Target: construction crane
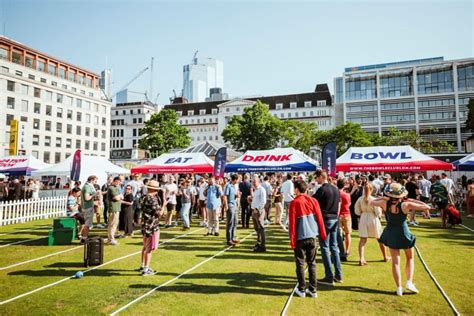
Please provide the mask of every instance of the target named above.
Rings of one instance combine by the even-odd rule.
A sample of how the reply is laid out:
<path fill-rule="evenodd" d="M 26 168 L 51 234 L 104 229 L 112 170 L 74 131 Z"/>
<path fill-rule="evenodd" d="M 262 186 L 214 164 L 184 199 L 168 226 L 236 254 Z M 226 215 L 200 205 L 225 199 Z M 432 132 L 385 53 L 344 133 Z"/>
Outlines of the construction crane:
<path fill-rule="evenodd" d="M 193 56 L 192 64 L 193 62 L 193 64 L 197 64 L 197 55 L 199 51 L 200 50 L 196 50 Z"/>
<path fill-rule="evenodd" d="M 150 68 L 148 67 L 146 67 L 143 69 L 128 82 L 120 89 L 109 98 L 111 101 L 119 92 L 124 90 L 137 79 Z"/>

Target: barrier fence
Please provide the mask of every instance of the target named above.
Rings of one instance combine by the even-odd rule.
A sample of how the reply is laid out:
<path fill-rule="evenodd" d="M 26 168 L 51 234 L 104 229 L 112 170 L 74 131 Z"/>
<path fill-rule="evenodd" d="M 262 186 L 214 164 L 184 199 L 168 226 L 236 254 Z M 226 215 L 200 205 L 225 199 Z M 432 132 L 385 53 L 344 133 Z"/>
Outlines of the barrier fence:
<path fill-rule="evenodd" d="M 0 202 L 0 226 L 19 223 L 23 223 L 29 221 L 44 219 L 52 217 L 65 216 L 67 209 L 67 196 L 61 196 L 59 197 L 47 197 L 34 200 L 23 200 Z"/>

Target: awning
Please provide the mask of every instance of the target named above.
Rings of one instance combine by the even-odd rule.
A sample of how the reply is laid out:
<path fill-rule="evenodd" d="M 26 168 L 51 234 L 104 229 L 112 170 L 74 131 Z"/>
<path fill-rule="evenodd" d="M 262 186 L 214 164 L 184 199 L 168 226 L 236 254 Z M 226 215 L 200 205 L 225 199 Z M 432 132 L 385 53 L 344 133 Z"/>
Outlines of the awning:
<path fill-rule="evenodd" d="M 405 172 L 416 171 L 439 170 L 452 170 L 454 165 L 430 157 L 416 150 L 410 146 L 377 146 L 373 147 L 352 147 L 348 150 L 340 157 L 336 160 L 336 171 L 381 171 Z"/>
<path fill-rule="evenodd" d="M 191 173 L 213 173 L 214 162 L 203 153 L 171 153 L 169 154 L 163 154 L 157 158 L 154 159 L 143 165 L 136 166 L 130 170 L 132 174 L 138 173 L 149 174 L 158 174 Z"/>
<path fill-rule="evenodd" d="M 453 162 L 453 164 L 458 171 L 474 171 L 474 153 L 472 153 L 463 158 Z"/>
<path fill-rule="evenodd" d="M 301 152 L 293 148 L 276 148 L 271 150 L 259 150 L 255 151 L 251 150 L 244 153 L 244 155 L 226 165 L 225 172 L 293 172 L 314 171 L 318 168 L 316 162 L 308 156 Z"/>
<path fill-rule="evenodd" d="M 31 175 L 31 171 L 40 170 L 49 167 L 50 165 L 43 162 L 31 155 L 27 156 L 9 156 L 0 158 L 0 173 L 11 175 Z"/>

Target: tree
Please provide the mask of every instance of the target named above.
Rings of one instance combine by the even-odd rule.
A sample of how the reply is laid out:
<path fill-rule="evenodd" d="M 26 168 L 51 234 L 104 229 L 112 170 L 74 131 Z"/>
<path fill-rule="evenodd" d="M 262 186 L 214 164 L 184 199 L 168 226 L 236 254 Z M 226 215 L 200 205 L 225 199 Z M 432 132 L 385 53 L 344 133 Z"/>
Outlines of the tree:
<path fill-rule="evenodd" d="M 191 139 L 188 134 L 188 129 L 178 124 L 177 125 L 178 115 L 174 110 L 168 109 L 164 109 L 157 113 L 153 114 L 149 120 L 145 122 L 145 126 L 141 132 L 142 137 L 139 141 L 139 148 L 147 150 L 154 156 L 158 156 L 169 151 L 174 148 L 185 148 L 191 143 Z"/>
<path fill-rule="evenodd" d="M 345 152 L 351 147 L 357 147 L 372 146 L 373 144 L 371 135 L 362 129 L 360 125 L 352 122 L 347 122 L 346 124 L 340 125 L 333 129 L 325 131 L 319 131 L 315 132 L 313 143 L 322 149 L 325 144 L 329 142 L 336 142 L 337 146 L 337 156 L 341 156 Z"/>
<path fill-rule="evenodd" d="M 469 100 L 468 107 L 468 114 L 466 122 L 466 127 L 472 131 L 474 132 L 474 98 L 470 98 Z"/>
<path fill-rule="evenodd" d="M 263 150 L 276 147 L 284 132 L 283 123 L 269 112 L 268 106 L 259 100 L 251 107 L 245 108 L 243 115 L 233 116 L 223 131 L 222 136 L 225 142 L 229 142 L 237 151 L 255 150 Z"/>
<path fill-rule="evenodd" d="M 308 155 L 309 155 L 311 146 L 313 145 L 316 132 L 317 132 L 317 127 L 316 123 L 312 122 L 304 122 L 293 120 L 285 120 L 284 123 L 284 127 L 283 140 L 287 142 L 287 147 L 292 147 L 301 151 Z"/>
<path fill-rule="evenodd" d="M 406 130 L 402 131 L 395 128 L 391 128 L 386 135 L 382 136 L 381 140 L 382 139 L 381 143 L 386 146 L 408 145 L 424 153 L 430 153 L 449 152 L 453 151 L 453 147 L 447 142 L 439 139 L 437 136 L 437 130 L 433 128 L 423 129 L 425 130 L 420 130 L 420 134 L 417 134 L 415 130 Z M 428 136 L 432 134 L 432 137 Z M 424 137 L 420 136 L 424 134 Z"/>

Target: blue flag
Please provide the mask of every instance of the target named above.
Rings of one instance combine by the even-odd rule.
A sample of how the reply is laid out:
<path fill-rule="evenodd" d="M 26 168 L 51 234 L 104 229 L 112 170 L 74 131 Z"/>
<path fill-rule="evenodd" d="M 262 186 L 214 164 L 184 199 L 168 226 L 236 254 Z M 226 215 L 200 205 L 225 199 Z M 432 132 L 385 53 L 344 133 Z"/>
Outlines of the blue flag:
<path fill-rule="evenodd" d="M 227 155 L 227 148 L 225 147 L 221 147 L 217 152 L 215 156 L 215 161 L 213 175 L 216 178 L 222 178 L 224 177 L 225 167 Z"/>
<path fill-rule="evenodd" d="M 327 172 L 329 176 L 335 177 L 336 175 L 336 142 L 331 142 L 326 144 L 325 144 L 322 151 L 322 169 Z"/>
<path fill-rule="evenodd" d="M 76 152 L 74 154 L 71 169 L 70 175 L 70 179 L 73 181 L 77 181 L 80 179 L 81 167 L 81 150 L 76 150 Z"/>

